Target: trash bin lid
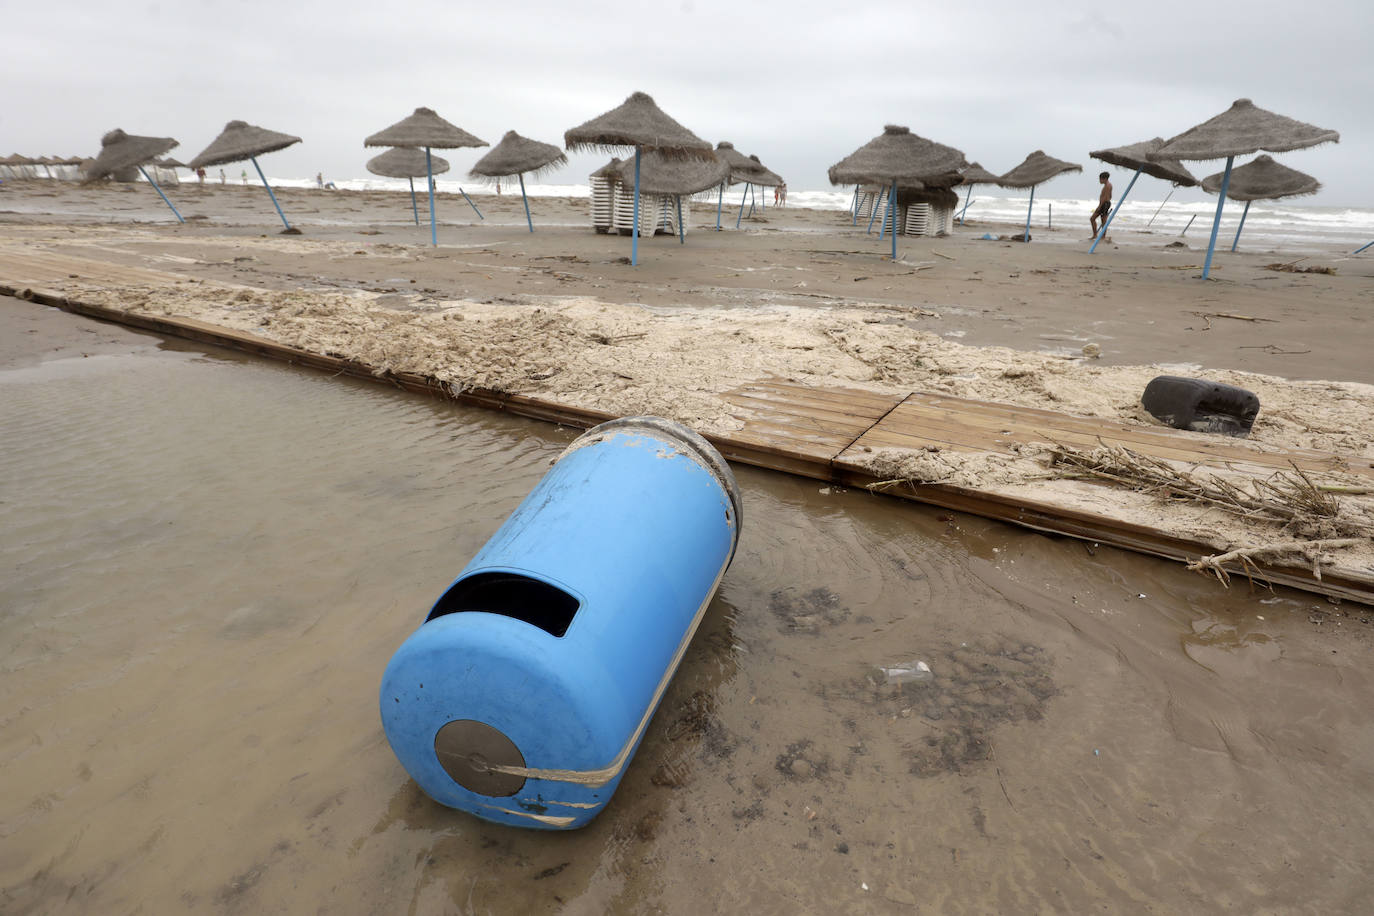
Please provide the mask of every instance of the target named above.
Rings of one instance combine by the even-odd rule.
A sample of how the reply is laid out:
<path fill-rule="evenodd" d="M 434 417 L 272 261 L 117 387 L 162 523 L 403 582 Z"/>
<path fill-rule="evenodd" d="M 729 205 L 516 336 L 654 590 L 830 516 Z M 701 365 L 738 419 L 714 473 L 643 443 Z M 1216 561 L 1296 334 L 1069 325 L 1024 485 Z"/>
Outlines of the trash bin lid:
<path fill-rule="evenodd" d="M 525 783 L 525 776 L 508 774 L 493 770 L 493 766 L 525 768 L 525 759 L 513 741 L 496 728 L 475 720 L 454 720 L 447 723 L 435 734 L 434 747 L 439 763 L 454 781 L 470 791 L 492 797 L 510 796 L 519 791 Z"/>

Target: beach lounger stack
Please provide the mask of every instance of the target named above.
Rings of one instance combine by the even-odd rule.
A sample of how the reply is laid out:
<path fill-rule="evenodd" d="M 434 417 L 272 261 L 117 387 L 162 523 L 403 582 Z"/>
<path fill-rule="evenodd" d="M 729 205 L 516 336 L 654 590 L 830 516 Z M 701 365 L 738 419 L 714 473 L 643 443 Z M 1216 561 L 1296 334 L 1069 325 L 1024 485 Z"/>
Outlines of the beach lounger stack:
<path fill-rule="evenodd" d="M 931 214 L 931 206 L 926 203 L 912 203 L 905 208 L 905 222 L 902 232 L 907 235 L 919 236 L 928 234 L 928 230 Z"/>
<path fill-rule="evenodd" d="M 592 223 L 596 232 L 604 234 L 610 231 L 614 224 L 615 181 L 598 175 L 589 178 Z"/>
<path fill-rule="evenodd" d="M 634 222 L 634 190 L 632 185 L 617 182 L 614 193 L 613 229 L 624 235 L 632 234 Z M 661 223 L 664 206 L 663 201 L 672 199 L 655 195 L 640 193 L 640 237 L 651 236 L 658 231 Z"/>
<path fill-rule="evenodd" d="M 953 226 L 954 208 L 935 205 L 931 207 L 931 214 L 928 224 L 926 234 L 933 236 L 950 232 Z"/>

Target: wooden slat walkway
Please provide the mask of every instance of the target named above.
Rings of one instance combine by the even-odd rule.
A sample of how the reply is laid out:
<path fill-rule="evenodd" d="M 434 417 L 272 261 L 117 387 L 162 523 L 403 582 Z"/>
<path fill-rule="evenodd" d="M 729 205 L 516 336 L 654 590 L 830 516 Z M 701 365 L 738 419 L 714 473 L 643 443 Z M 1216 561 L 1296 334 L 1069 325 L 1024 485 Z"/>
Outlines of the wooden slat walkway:
<path fill-rule="evenodd" d="M 1083 447 L 1112 444 L 1170 460 L 1264 476 L 1294 464 L 1308 471 L 1340 470 L 1374 479 L 1371 461 L 1311 450 L 1262 450 L 1237 439 L 1202 439 L 1170 430 L 922 392 L 880 393 L 854 388 L 815 388 L 772 378 L 742 386 L 724 395 L 745 425 L 730 434 L 707 436 L 728 460 L 857 487 L 877 482 L 859 458 L 867 448 L 935 448 L 1009 455 L 1018 444 L 1052 441 Z M 181 275 L 47 253 L 0 248 L 0 294 L 16 295 L 98 319 L 231 348 L 337 374 L 345 374 L 483 407 L 582 428 L 613 418 L 611 414 L 518 395 L 470 389 L 457 392 L 439 380 L 411 373 L 375 372 L 373 366 L 292 348 L 246 333 L 193 320 L 154 317 L 71 300 L 62 290 L 72 278 L 91 283 L 170 285 L 191 279 Z M 900 488 L 894 495 L 1059 534 L 1079 537 L 1173 559 L 1192 559 L 1214 552 L 1210 546 L 1116 518 L 992 492 L 935 483 Z M 1319 581 L 1303 571 L 1260 564 L 1264 576 L 1277 583 L 1374 605 L 1374 572 L 1346 568 L 1327 569 Z"/>

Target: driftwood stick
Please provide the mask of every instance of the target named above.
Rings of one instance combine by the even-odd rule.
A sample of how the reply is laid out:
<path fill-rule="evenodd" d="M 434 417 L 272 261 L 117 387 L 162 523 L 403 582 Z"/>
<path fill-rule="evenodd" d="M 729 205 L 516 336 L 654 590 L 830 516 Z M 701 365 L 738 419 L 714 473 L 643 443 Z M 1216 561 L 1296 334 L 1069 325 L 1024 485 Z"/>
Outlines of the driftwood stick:
<path fill-rule="evenodd" d="M 1329 565 L 1333 561 L 1326 555 L 1328 551 L 1353 547 L 1366 542 L 1360 538 L 1338 538 L 1320 540 L 1285 542 L 1231 550 L 1224 553 L 1202 557 L 1187 564 L 1187 570 L 1213 574 L 1225 586 L 1229 587 L 1230 572 L 1225 568 L 1227 564 L 1238 563 L 1251 582 L 1257 577 L 1263 580 L 1255 561 L 1279 559 L 1305 559 L 1311 564 L 1313 576 L 1320 582 L 1322 565 Z"/>

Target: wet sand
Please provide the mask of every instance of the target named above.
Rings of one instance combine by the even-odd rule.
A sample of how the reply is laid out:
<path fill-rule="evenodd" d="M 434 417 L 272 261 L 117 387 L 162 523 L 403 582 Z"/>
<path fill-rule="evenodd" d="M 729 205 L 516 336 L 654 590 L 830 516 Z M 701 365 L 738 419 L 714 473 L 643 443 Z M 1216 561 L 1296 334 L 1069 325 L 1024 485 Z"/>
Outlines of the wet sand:
<path fill-rule="evenodd" d="M 1369 898 L 1374 814 L 1374 651 L 1368 614 L 1294 593 L 1228 592 L 1166 563 L 795 479 L 737 468 L 746 510 L 740 550 L 612 805 L 588 830 L 555 836 L 492 826 L 435 805 L 418 792 L 385 745 L 375 707 L 381 668 L 453 576 L 576 433 L 125 331 L 13 300 L 0 300 L 7 341 L 0 363 L 0 647 L 0 773 L 0 910 L 8 912 L 801 912 L 1362 912 Z M 935 680 L 898 689 L 870 684 L 871 667 L 916 659 L 929 663 Z"/>

